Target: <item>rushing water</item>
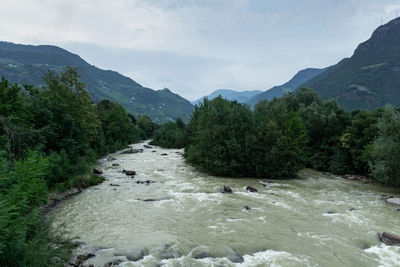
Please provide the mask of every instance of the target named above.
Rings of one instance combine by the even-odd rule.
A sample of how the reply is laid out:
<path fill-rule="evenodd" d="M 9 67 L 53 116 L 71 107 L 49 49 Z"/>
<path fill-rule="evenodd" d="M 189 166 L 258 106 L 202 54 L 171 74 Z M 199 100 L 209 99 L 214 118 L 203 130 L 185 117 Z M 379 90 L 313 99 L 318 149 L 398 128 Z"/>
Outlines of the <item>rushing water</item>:
<path fill-rule="evenodd" d="M 180 150 L 155 148 L 145 148 L 143 153 L 131 154 L 110 154 L 108 158 L 117 158 L 101 164 L 106 180 L 103 184 L 89 188 L 84 192 L 64 202 L 53 212 L 55 228 L 65 230 L 90 246 L 99 248 L 95 257 L 86 261 L 100 267 L 114 259 L 126 260 L 119 266 L 311 266 L 400 266 L 400 248 L 386 246 L 380 243 L 377 237 L 377 232 L 388 231 L 400 234 L 400 214 L 395 207 L 385 203 L 382 195 L 396 195 L 400 193 L 381 186 L 352 181 L 306 169 L 300 173 L 301 179 L 275 181 L 262 185 L 259 179 L 249 178 L 245 179 L 219 178 L 200 173 L 184 163 Z M 145 247 L 149 254 L 139 261 L 130 262 L 123 256 L 115 256 L 119 251 Z M 243 263 L 233 263 L 228 259 L 231 254 L 243 255 Z M 234 194 L 221 194 L 218 189 L 223 185 L 230 185 Z M 133 178 L 122 173 L 123 169 L 136 171 L 137 175 Z M 258 188 L 258 193 L 251 193 L 244 189 L 248 185 Z M 155 181 L 149 185 L 136 183 L 145 180 Z M 214 256 L 194 260 L 195 255 Z M 120 163 L 119 167 L 113 167 L 111 163 Z M 142 143 L 132 147 L 143 148 Z M 249 206 L 251 210 L 245 210 L 243 206 Z M 120 186 L 109 186 L 116 183 Z"/>

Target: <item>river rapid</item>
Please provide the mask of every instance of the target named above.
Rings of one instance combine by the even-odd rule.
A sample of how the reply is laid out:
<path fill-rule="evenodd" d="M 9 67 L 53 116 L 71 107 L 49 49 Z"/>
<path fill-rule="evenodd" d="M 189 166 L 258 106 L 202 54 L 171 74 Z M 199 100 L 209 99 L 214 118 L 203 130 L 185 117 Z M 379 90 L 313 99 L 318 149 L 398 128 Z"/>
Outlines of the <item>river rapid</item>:
<path fill-rule="evenodd" d="M 400 266 L 400 248 L 387 246 L 379 242 L 376 233 L 386 231 L 400 234 L 400 213 L 395 207 L 384 202 L 385 195 L 399 196 L 400 192 L 378 185 L 346 180 L 339 177 L 310 170 L 301 170 L 299 179 L 287 180 L 276 180 L 263 183 L 261 179 L 248 178 L 240 179 L 215 177 L 198 172 L 184 162 L 182 150 L 142 147 L 146 143 L 133 144 L 132 148 L 143 148 L 143 153 L 129 154 L 111 154 L 99 165 L 103 170 L 106 181 L 62 203 L 49 215 L 53 217 L 53 227 L 59 231 L 67 231 L 69 235 L 97 249 L 95 256 L 84 263 L 99 266 L 114 260 L 123 260 L 118 266 Z M 147 255 L 139 261 L 129 261 L 124 255 L 132 249 L 140 249 Z M 223 194 L 219 191 L 222 184 L 232 187 L 233 194 Z M 123 169 L 137 171 L 134 179 L 122 173 Z M 259 190 L 254 193 L 245 191 L 245 186 L 253 186 Z M 155 183 L 136 183 L 149 180 Z M 119 166 L 111 165 L 119 162 Z"/>

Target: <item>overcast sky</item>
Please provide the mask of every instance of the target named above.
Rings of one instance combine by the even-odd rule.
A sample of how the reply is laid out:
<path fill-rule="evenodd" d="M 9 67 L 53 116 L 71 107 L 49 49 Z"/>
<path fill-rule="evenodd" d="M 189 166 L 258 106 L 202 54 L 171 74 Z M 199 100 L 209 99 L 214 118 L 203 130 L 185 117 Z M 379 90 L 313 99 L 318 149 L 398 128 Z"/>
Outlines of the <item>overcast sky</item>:
<path fill-rule="evenodd" d="M 325 67 L 336 63 L 342 58 L 351 56 L 358 43 L 368 39 L 375 28 L 400 14 L 400 0 L 214 0 L 2 0 L 0 12 L 0 31 L 2 40 L 26 44 L 50 44 L 57 45 L 79 55 L 91 64 L 104 69 L 112 69 L 130 77 L 144 86 L 157 90 L 166 87 L 192 101 L 221 87 L 238 90 L 265 90 L 288 81 L 297 71 L 309 67 Z"/>

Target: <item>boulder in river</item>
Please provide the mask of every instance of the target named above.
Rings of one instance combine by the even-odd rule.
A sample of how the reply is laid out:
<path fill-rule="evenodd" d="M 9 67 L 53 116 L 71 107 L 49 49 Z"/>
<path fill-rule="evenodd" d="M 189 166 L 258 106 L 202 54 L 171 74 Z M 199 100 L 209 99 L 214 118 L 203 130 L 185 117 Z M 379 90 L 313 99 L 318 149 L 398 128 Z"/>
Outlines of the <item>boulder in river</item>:
<path fill-rule="evenodd" d="M 112 163 L 112 166 L 117 167 L 115 166 L 119 166 L 119 163 Z"/>
<path fill-rule="evenodd" d="M 398 235 L 386 232 L 381 232 L 383 233 L 379 233 L 378 236 L 380 241 L 387 245 L 400 245 L 400 236 Z"/>
<path fill-rule="evenodd" d="M 139 153 L 139 150 L 137 149 L 136 149 L 131 148 L 127 149 L 121 152 L 121 154 L 132 154 Z"/>
<path fill-rule="evenodd" d="M 77 256 L 74 262 L 74 266 L 81 266 L 81 264 L 85 261 L 90 258 L 95 257 L 95 254 L 91 253 L 87 253 L 85 254 L 81 254 Z"/>
<path fill-rule="evenodd" d="M 387 201 L 386 202 L 390 204 L 396 205 L 400 205 L 400 198 L 389 198 L 385 200 Z"/>
<path fill-rule="evenodd" d="M 236 250 L 231 247 L 225 245 L 222 245 L 218 246 L 212 246 L 210 247 L 202 246 L 194 248 L 190 253 L 189 256 L 196 259 L 213 258 L 221 258 L 225 257 L 226 258 L 230 261 L 234 263 L 240 263 L 245 262 L 243 258 Z"/>
<path fill-rule="evenodd" d="M 97 168 L 93 168 L 93 172 L 94 174 L 98 174 L 99 175 L 103 173 L 103 171 L 101 169 Z"/>
<path fill-rule="evenodd" d="M 167 156 L 169 154 L 165 153 L 162 153 L 161 156 Z"/>
<path fill-rule="evenodd" d="M 223 193 L 228 194 L 232 194 L 233 192 L 231 188 L 229 186 L 225 185 L 221 187 L 220 192 Z"/>
<path fill-rule="evenodd" d="M 179 252 L 175 250 L 173 245 L 171 244 L 164 244 L 166 245 L 162 245 L 153 249 L 151 254 L 160 260 L 167 259 L 178 258 L 182 256 Z"/>
<path fill-rule="evenodd" d="M 132 170 L 123 170 L 122 173 L 124 173 L 129 176 L 136 175 L 136 172 Z"/>
<path fill-rule="evenodd" d="M 144 258 L 144 256 L 148 255 L 148 250 L 145 248 L 135 248 L 131 249 L 122 251 L 116 251 L 118 252 L 114 253 L 114 256 L 124 256 L 130 261 L 136 261 L 140 260 Z"/>
<path fill-rule="evenodd" d="M 110 186 L 121 186 L 119 184 L 115 184 L 111 183 Z"/>
<path fill-rule="evenodd" d="M 149 148 L 150 149 L 154 147 L 144 144 L 146 145 L 143 145 L 144 148 Z"/>
<path fill-rule="evenodd" d="M 246 191 L 253 192 L 258 192 L 258 190 L 254 187 L 250 186 L 246 186 Z"/>
<path fill-rule="evenodd" d="M 246 206 L 243 206 L 242 210 L 250 210 L 251 209 L 248 205 L 244 205 Z"/>

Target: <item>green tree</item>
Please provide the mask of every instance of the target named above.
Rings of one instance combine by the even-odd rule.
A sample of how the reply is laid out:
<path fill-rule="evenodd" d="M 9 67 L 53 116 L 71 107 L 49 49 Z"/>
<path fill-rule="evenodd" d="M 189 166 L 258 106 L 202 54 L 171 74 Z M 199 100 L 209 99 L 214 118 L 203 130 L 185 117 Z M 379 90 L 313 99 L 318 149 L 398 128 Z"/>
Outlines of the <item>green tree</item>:
<path fill-rule="evenodd" d="M 371 161 L 372 176 L 379 181 L 389 185 L 400 186 L 400 171 L 399 167 L 400 163 L 400 112 L 390 106 L 386 106 L 384 110 L 381 118 L 378 123 L 379 134 L 378 137 L 374 142 L 372 146 L 372 163 Z"/>

